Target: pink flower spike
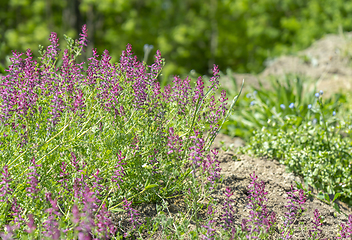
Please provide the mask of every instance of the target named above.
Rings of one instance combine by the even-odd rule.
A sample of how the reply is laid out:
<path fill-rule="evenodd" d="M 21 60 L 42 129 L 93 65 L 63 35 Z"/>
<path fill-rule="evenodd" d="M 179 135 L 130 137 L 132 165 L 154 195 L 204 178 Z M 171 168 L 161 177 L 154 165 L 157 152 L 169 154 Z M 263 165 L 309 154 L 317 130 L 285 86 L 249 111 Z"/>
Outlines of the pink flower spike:
<path fill-rule="evenodd" d="M 86 27 L 86 25 L 85 23 L 82 27 L 82 33 L 78 34 L 80 35 L 79 42 L 79 44 L 84 51 L 83 46 L 87 46 L 88 41 L 87 37 L 88 39 L 88 36 L 87 31 L 88 31 Z"/>
<path fill-rule="evenodd" d="M 27 225 L 29 229 L 27 230 L 26 230 L 30 235 L 34 230 L 35 232 L 36 227 L 33 216 L 31 213 L 28 217 L 29 219 L 29 223 L 28 221 Z"/>

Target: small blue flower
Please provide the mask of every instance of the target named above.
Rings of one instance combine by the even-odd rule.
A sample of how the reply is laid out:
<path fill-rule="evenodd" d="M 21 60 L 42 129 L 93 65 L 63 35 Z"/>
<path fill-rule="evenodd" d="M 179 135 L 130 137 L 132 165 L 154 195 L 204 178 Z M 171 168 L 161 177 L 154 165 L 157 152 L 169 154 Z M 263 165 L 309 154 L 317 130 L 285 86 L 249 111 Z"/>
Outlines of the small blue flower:
<path fill-rule="evenodd" d="M 317 119 L 315 117 L 312 121 L 312 122 L 314 126 L 317 122 Z"/>
<path fill-rule="evenodd" d="M 291 103 L 289 106 L 289 108 L 293 109 L 295 107 L 294 104 L 295 103 Z"/>
<path fill-rule="evenodd" d="M 310 103 L 308 106 L 308 109 L 311 109 L 312 107 L 312 105 Z"/>
<path fill-rule="evenodd" d="M 252 96 L 249 92 L 246 96 L 247 98 L 251 98 Z"/>
<path fill-rule="evenodd" d="M 332 114 L 334 117 L 336 114 L 336 112 L 334 110 Z"/>
<path fill-rule="evenodd" d="M 280 105 L 281 109 L 285 110 L 285 106 L 286 105 L 282 104 Z"/>
<path fill-rule="evenodd" d="M 254 90 L 253 95 L 256 95 L 257 93 L 257 91 L 255 91 Z"/>
<path fill-rule="evenodd" d="M 253 106 L 255 103 L 255 101 L 251 101 L 250 106 Z"/>
<path fill-rule="evenodd" d="M 145 44 L 144 47 L 144 52 L 148 52 L 146 51 L 151 52 L 149 51 L 153 49 L 153 45 L 151 45 Z"/>
<path fill-rule="evenodd" d="M 321 89 L 319 93 L 321 95 L 323 95 L 323 91 Z"/>
<path fill-rule="evenodd" d="M 318 98 L 319 98 L 320 94 L 319 93 L 315 93 L 315 97 Z"/>

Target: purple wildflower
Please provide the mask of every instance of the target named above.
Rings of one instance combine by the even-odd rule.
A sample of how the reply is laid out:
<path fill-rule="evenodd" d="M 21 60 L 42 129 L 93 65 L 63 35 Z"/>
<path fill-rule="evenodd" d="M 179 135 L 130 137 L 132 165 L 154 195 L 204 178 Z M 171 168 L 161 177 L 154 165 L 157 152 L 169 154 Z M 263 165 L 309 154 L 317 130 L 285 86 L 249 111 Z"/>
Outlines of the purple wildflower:
<path fill-rule="evenodd" d="M 2 98 L 2 104 L 0 105 L 1 111 L 0 118 L 5 125 L 14 124 L 14 122 L 7 122 L 13 114 L 18 114 L 20 119 L 24 119 L 33 115 L 33 111 L 27 112 L 31 109 L 34 109 L 34 106 L 39 96 L 34 92 L 34 87 L 37 85 L 38 71 L 36 67 L 37 63 L 36 61 L 32 61 L 31 51 L 28 49 L 26 53 L 27 57 L 24 61 L 21 57 L 24 53 L 18 53 L 15 51 L 13 51 L 13 58 L 10 58 L 12 65 L 9 66 L 8 75 L 2 77 L 0 85 L 0 98 Z M 18 125 L 15 127 L 13 126 L 14 131 Z"/>
<path fill-rule="evenodd" d="M 28 193 L 27 195 L 33 198 L 34 199 L 38 197 L 37 195 L 40 190 L 38 187 L 39 180 L 37 179 L 41 176 L 37 173 L 37 168 L 42 166 L 40 165 L 36 165 L 34 156 L 33 159 L 31 161 L 33 166 L 28 167 L 34 171 L 28 173 L 29 177 L 28 175 L 29 182 L 26 182 L 31 186 L 27 188 L 26 189 Z"/>
<path fill-rule="evenodd" d="M 201 238 L 204 240 L 210 240 L 214 239 L 214 236 L 216 232 L 215 228 L 213 228 L 214 221 L 215 222 L 216 222 L 213 218 L 214 215 L 216 211 L 214 211 L 212 205 L 209 205 L 208 208 L 207 215 L 208 215 L 210 220 L 208 221 L 207 225 L 203 225 L 204 228 L 208 230 L 207 231 L 206 235 L 202 235 Z"/>
<path fill-rule="evenodd" d="M 68 188 L 68 184 L 69 180 L 68 178 L 70 174 L 67 171 L 67 164 L 64 162 L 62 162 L 60 168 L 61 168 L 61 172 L 60 173 L 58 182 L 60 183 L 61 187 L 65 189 L 67 192 L 71 192 L 70 191 Z M 59 193 L 60 196 L 62 192 L 62 189 Z"/>
<path fill-rule="evenodd" d="M 340 236 L 337 237 L 337 239 L 350 239 L 352 236 L 352 215 L 351 213 L 348 217 L 348 221 L 346 225 L 343 223 L 341 223 Z"/>
<path fill-rule="evenodd" d="M 210 182 L 212 186 L 216 180 L 220 179 L 220 173 L 221 171 L 220 164 L 217 158 L 216 157 L 218 153 L 218 151 L 216 150 L 211 150 L 212 156 L 209 154 L 208 153 L 205 159 L 204 159 L 202 164 L 203 170 L 204 173 L 209 176 L 207 178 L 209 182 Z M 210 189 L 213 189 L 213 187 L 210 187 Z"/>
<path fill-rule="evenodd" d="M 224 90 L 222 90 L 221 95 L 219 99 L 220 104 L 221 103 L 218 109 L 217 113 L 221 116 L 225 116 L 225 113 L 227 109 L 226 106 L 227 105 L 226 102 L 228 99 L 227 97 L 226 99 L 226 91 Z"/>
<path fill-rule="evenodd" d="M 138 221 L 138 215 L 139 215 L 136 210 L 131 207 L 132 202 L 131 201 L 127 201 L 125 198 L 123 206 L 124 210 L 128 212 L 129 216 L 130 216 L 129 221 L 132 226 L 132 230 L 134 230 L 136 228 L 136 224 L 141 224 Z"/>
<path fill-rule="evenodd" d="M 71 162 L 72 164 L 75 168 L 77 172 L 81 170 L 80 169 L 79 162 L 76 156 L 72 151 L 71 153 Z M 86 166 L 82 166 L 82 170 L 84 167 Z"/>
<path fill-rule="evenodd" d="M 123 182 L 123 180 L 122 178 L 125 174 L 124 170 L 123 165 L 127 164 L 125 163 L 120 162 L 126 157 L 122 156 L 121 149 L 118 154 L 118 160 L 119 160 L 115 167 L 114 175 L 112 177 L 112 182 L 116 182 L 117 185 L 120 190 L 120 186 L 118 182 Z"/>
<path fill-rule="evenodd" d="M 72 222 L 76 225 L 80 222 L 80 212 L 78 207 L 75 203 L 72 208 L 72 219 L 71 217 Z"/>
<path fill-rule="evenodd" d="M 223 222 L 221 226 L 226 231 L 232 230 L 234 227 L 234 219 L 235 211 L 233 208 L 233 206 L 234 200 L 229 198 L 234 194 L 231 191 L 231 189 L 227 187 L 224 193 L 226 196 L 226 198 L 224 204 L 222 208 L 225 212 L 222 216 L 221 221 Z"/>
<path fill-rule="evenodd" d="M 93 174 L 95 181 L 93 181 L 92 185 L 92 191 L 94 192 L 94 196 L 96 200 L 95 199 L 95 204 L 98 204 L 102 201 L 98 198 L 102 196 L 102 194 L 101 193 L 105 190 L 103 189 L 107 189 L 107 187 L 105 188 L 101 183 L 103 179 L 104 178 L 99 177 L 100 170 L 99 172 L 98 168 L 95 174 Z"/>
<path fill-rule="evenodd" d="M 34 232 L 36 228 L 35 222 L 32 214 L 29 214 L 28 219 L 29 217 L 29 223 L 28 221 L 27 225 L 29 229 L 25 231 L 28 232 L 30 234 Z"/>
<path fill-rule="evenodd" d="M 174 128 L 172 127 L 169 128 L 169 133 L 167 147 L 168 145 L 168 150 L 167 154 L 170 155 L 172 154 L 180 159 L 182 157 L 177 155 L 183 151 L 183 139 L 176 134 L 175 135 Z"/>
<path fill-rule="evenodd" d="M 250 222 L 250 220 L 244 219 L 242 219 L 241 228 L 242 232 L 250 232 L 251 230 L 251 226 L 247 225 L 248 222 Z"/>
<path fill-rule="evenodd" d="M 88 31 L 86 27 L 86 25 L 85 23 L 82 27 L 82 33 L 78 34 L 80 35 L 79 42 L 79 44 L 83 50 L 84 50 L 83 46 L 87 46 L 88 38 L 87 40 L 88 36 L 87 31 Z"/>
<path fill-rule="evenodd" d="M 289 204 L 284 206 L 288 209 L 288 212 L 285 212 L 286 217 L 284 223 L 285 229 L 281 234 L 285 239 L 289 239 L 292 238 L 290 231 L 286 233 L 286 229 L 292 224 L 294 220 L 299 218 L 305 210 L 302 205 L 307 201 L 306 196 L 303 189 L 295 190 L 294 191 L 293 186 L 291 186 L 291 192 L 287 192 L 288 196 L 287 199 Z M 298 191 L 298 195 L 294 194 Z"/>
<path fill-rule="evenodd" d="M 199 98 L 203 98 L 204 96 L 204 82 L 201 76 L 199 76 L 197 80 L 195 89 L 194 94 L 194 96 L 193 101 L 194 107 L 197 102 Z"/>
<path fill-rule="evenodd" d="M 52 104 L 52 105 L 49 106 L 53 109 L 48 113 L 52 116 L 48 120 L 48 122 L 51 123 L 51 127 L 50 125 L 48 129 L 54 129 L 55 127 L 58 123 L 62 113 L 64 112 L 65 108 L 65 104 L 61 95 L 60 92 L 54 92 L 53 95 L 53 99 L 51 100 Z"/>
<path fill-rule="evenodd" d="M 212 88 L 214 92 L 218 89 L 219 85 L 219 79 L 220 77 L 219 70 L 218 66 L 214 64 L 213 67 L 212 72 L 213 70 L 213 75 L 210 79 L 209 81 L 213 84 L 209 87 Z"/>
<path fill-rule="evenodd" d="M 314 223 L 313 230 L 309 230 L 309 235 L 310 237 L 315 236 L 313 237 L 320 236 L 322 232 L 322 230 L 318 227 L 322 226 L 320 213 L 319 213 L 318 209 L 315 209 L 314 214 L 314 220 L 312 221 L 313 225 Z"/>
<path fill-rule="evenodd" d="M 303 189 L 295 190 L 294 191 L 293 186 L 291 186 L 291 192 L 287 192 L 288 195 L 287 200 L 288 198 L 288 205 L 284 206 L 287 208 L 288 208 L 289 212 L 286 212 L 285 215 L 287 216 L 285 222 L 285 226 L 291 224 L 295 218 L 300 217 L 305 209 L 302 205 L 307 201 L 305 200 L 307 200 Z M 298 192 L 298 195 L 295 195 L 295 192 Z M 297 205 L 298 203 L 298 207 Z"/>
<path fill-rule="evenodd" d="M 109 239 L 110 234 L 111 235 L 114 235 L 117 229 L 116 228 L 109 217 L 110 213 L 108 212 L 104 203 L 102 206 L 101 210 L 99 212 L 96 216 L 96 231 L 98 232 L 98 236 L 100 237 L 104 237 L 104 239 Z"/>
<path fill-rule="evenodd" d="M 16 226 L 5 225 L 5 228 L 7 232 L 7 234 L 3 233 L 0 233 L 0 236 L 2 240 L 13 240 L 14 230 L 18 229 L 17 228 Z"/>
<path fill-rule="evenodd" d="M 8 201 L 8 197 L 12 194 L 13 190 L 10 186 L 10 184 L 12 180 L 8 171 L 8 167 L 6 164 L 3 168 L 2 176 L 0 184 L 1 184 L 0 193 L 0 198 L 1 196 L 0 202 L 6 202 Z M 5 196 L 5 200 L 4 198 Z"/>
<path fill-rule="evenodd" d="M 149 158 L 148 162 L 152 168 L 152 175 L 157 174 L 157 171 L 159 162 L 157 158 L 158 150 L 156 149 L 154 149 L 154 154 L 150 155 L 148 155 L 148 160 Z"/>
<path fill-rule="evenodd" d="M 169 83 L 168 85 L 164 87 L 164 91 L 162 92 L 163 100 L 163 101 L 167 103 L 171 101 L 171 86 Z"/>
<path fill-rule="evenodd" d="M 221 118 L 221 117 L 225 116 L 226 108 L 227 103 L 225 102 L 229 99 L 226 98 L 226 91 L 222 91 L 221 93 L 221 97 L 219 99 L 220 104 L 217 108 L 216 104 L 215 97 L 213 94 L 210 98 L 212 100 L 210 101 L 208 106 L 209 110 L 207 115 L 206 118 L 210 126 L 209 129 L 209 134 L 212 135 L 216 134 L 219 128 L 219 124 L 218 123 Z"/>
<path fill-rule="evenodd" d="M 249 200 L 248 208 L 251 209 L 249 215 L 249 220 L 252 224 L 251 233 L 256 232 L 258 235 L 260 232 L 263 226 L 267 233 L 274 225 L 276 222 L 275 212 L 269 213 L 264 202 L 268 200 L 265 196 L 269 192 L 265 192 L 265 184 L 262 180 L 260 183 L 256 183 L 257 177 L 254 172 L 251 176 L 252 180 L 251 184 L 248 186 L 250 195 L 248 196 Z"/>
<path fill-rule="evenodd" d="M 198 130 L 194 130 L 195 135 L 190 137 L 192 139 L 193 143 L 191 147 L 189 148 L 191 151 L 190 156 L 190 160 L 192 160 L 193 166 L 196 168 L 198 168 L 201 164 L 203 162 L 204 154 L 204 149 L 205 143 L 204 139 L 200 136 L 200 132 Z M 194 171 L 193 173 L 194 177 L 196 173 Z"/>
<path fill-rule="evenodd" d="M 52 32 L 49 38 L 49 40 L 51 43 L 52 44 L 47 47 L 47 51 L 46 54 L 51 56 L 52 61 L 53 60 L 56 59 L 58 55 L 61 50 L 60 48 L 59 50 L 59 38 L 58 38 L 56 33 L 54 32 Z"/>
<path fill-rule="evenodd" d="M 46 193 L 46 198 L 49 203 L 50 201 L 51 207 L 44 211 L 49 214 L 49 215 L 46 221 L 44 221 L 43 226 L 44 229 L 43 234 L 45 237 L 50 237 L 55 240 L 58 239 L 60 239 L 60 235 L 59 224 L 57 220 L 60 216 L 59 210 L 57 204 L 57 199 L 53 200 L 51 196 L 51 193 Z"/>
<path fill-rule="evenodd" d="M 11 208 L 11 214 L 13 218 L 14 226 L 15 224 L 16 228 L 19 228 L 24 221 L 24 220 L 21 215 L 21 214 L 23 210 L 19 205 L 16 198 L 14 198 L 12 199 Z"/>
<path fill-rule="evenodd" d="M 156 78 L 160 72 L 163 66 L 163 60 L 161 56 L 161 54 L 159 50 L 157 50 L 156 53 L 155 58 L 155 62 L 150 66 L 149 66 L 151 70 L 151 73 L 149 74 L 152 80 L 153 79 L 154 81 L 158 80 Z"/>
<path fill-rule="evenodd" d="M 81 239 L 91 239 L 91 232 L 94 228 L 95 227 L 94 216 L 94 212 L 99 208 L 96 204 L 97 199 L 94 195 L 94 192 L 90 191 L 89 187 L 86 186 L 84 190 L 82 199 L 84 206 L 82 210 L 82 213 L 79 213 L 78 208 L 76 207 L 72 209 L 74 218 L 73 222 L 77 224 L 78 222 L 78 226 L 75 228 L 78 232 L 78 238 Z"/>
<path fill-rule="evenodd" d="M 88 85 L 90 85 L 95 86 L 96 82 L 96 81 L 99 77 L 99 72 L 101 68 L 100 63 L 100 61 L 96 59 L 100 56 L 97 53 L 97 49 L 92 49 L 92 57 L 87 60 L 91 62 L 88 63 L 88 68 L 86 72 L 87 74 L 88 80 Z"/>
<path fill-rule="evenodd" d="M 174 80 L 173 81 L 174 85 L 172 88 L 172 101 L 176 103 L 177 103 L 178 111 L 177 113 L 180 115 L 185 115 L 186 113 L 186 106 L 189 105 L 191 92 L 190 93 L 191 88 L 190 83 L 190 78 L 186 77 L 188 78 L 182 80 L 179 76 L 174 76 Z"/>

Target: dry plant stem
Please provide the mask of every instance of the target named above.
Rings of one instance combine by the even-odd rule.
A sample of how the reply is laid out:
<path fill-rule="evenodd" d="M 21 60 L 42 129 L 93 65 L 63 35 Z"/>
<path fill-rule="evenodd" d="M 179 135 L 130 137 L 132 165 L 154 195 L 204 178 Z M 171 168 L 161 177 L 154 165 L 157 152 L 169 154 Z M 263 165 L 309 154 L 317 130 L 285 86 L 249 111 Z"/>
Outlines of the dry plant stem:
<path fill-rule="evenodd" d="M 304 238 L 305 237 L 307 240 L 307 237 L 304 232 L 302 228 L 300 227 L 301 232 Z"/>

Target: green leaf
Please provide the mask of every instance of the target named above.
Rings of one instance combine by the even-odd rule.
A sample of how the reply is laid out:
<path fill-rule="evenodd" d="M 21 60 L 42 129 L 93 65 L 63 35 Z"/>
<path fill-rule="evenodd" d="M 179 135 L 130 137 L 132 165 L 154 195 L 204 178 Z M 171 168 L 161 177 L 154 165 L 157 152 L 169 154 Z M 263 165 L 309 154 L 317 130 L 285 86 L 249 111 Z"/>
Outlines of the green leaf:
<path fill-rule="evenodd" d="M 326 201 L 330 203 L 330 198 L 328 194 L 326 192 L 324 195 Z"/>
<path fill-rule="evenodd" d="M 332 201 L 333 202 L 342 194 L 340 193 L 336 193 Z M 335 202 L 335 204 L 336 204 L 336 203 Z"/>
<path fill-rule="evenodd" d="M 126 210 L 119 208 L 112 208 L 114 209 L 109 209 L 109 211 L 116 212 L 123 212 Z"/>
<path fill-rule="evenodd" d="M 334 203 L 333 208 L 339 213 L 341 213 L 340 209 L 337 203 Z"/>
<path fill-rule="evenodd" d="M 303 186 L 301 185 L 303 184 L 296 181 L 295 182 L 298 190 L 299 189 L 303 189 L 304 190 Z"/>
<path fill-rule="evenodd" d="M 145 190 L 146 190 L 159 186 L 158 184 L 151 184 L 147 186 L 146 185 Z"/>

